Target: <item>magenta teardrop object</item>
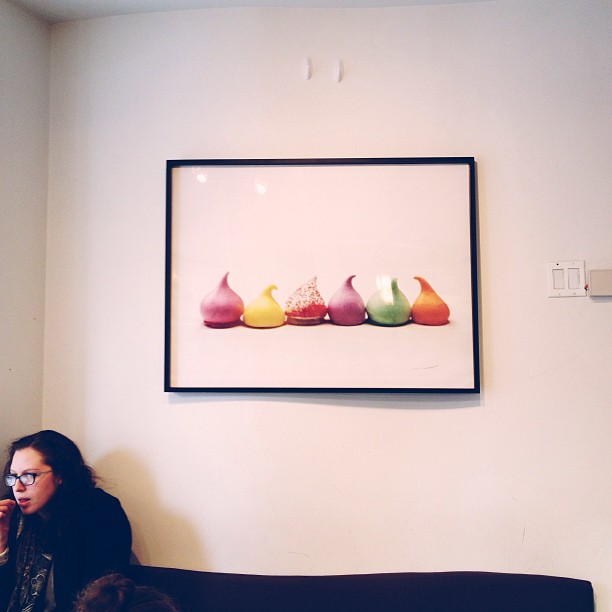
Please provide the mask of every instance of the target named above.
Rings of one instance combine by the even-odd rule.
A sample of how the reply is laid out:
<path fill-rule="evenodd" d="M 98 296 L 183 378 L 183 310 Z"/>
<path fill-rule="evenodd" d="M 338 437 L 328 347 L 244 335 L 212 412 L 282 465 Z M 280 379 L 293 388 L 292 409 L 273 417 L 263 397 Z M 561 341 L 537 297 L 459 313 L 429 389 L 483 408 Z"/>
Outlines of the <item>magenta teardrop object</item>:
<path fill-rule="evenodd" d="M 356 275 L 352 275 L 347 278 L 339 289 L 334 294 L 329 301 L 328 306 L 328 312 L 331 322 L 337 325 L 351 326 L 358 325 L 364 322 L 365 318 L 365 305 L 360 295 L 354 288 L 352 284 L 352 280 Z"/>
<path fill-rule="evenodd" d="M 216 289 L 207 295 L 202 301 L 200 307 L 200 312 L 205 326 L 216 328 L 220 328 L 231 327 L 239 323 L 244 310 L 244 305 L 242 299 L 229 287 L 228 280 L 229 271 L 223 276 Z"/>

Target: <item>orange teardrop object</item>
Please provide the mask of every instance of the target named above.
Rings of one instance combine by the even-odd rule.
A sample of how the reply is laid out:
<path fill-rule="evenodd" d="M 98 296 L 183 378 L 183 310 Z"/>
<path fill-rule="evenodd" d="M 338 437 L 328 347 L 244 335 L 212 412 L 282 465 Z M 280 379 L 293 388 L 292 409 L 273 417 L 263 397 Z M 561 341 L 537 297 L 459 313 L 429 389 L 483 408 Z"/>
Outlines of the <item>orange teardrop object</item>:
<path fill-rule="evenodd" d="M 448 323 L 450 314 L 450 310 L 447 304 L 442 300 L 425 279 L 415 276 L 414 278 L 421 284 L 421 291 L 419 295 L 412 306 L 411 317 L 414 323 L 425 325 L 444 325 Z"/>

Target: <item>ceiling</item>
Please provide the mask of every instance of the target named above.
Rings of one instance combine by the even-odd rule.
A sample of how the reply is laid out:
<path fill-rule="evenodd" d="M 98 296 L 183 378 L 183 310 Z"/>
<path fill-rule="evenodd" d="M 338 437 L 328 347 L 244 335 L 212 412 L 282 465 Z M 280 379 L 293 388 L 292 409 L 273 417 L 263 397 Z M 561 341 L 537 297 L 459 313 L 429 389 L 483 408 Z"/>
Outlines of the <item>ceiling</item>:
<path fill-rule="evenodd" d="M 432 4 L 445 4 L 487 0 L 8 0 L 13 4 L 21 7 L 49 23 L 54 23 L 100 17 L 141 13 L 206 8 L 255 7 L 279 7 L 348 8 L 387 7 Z"/>

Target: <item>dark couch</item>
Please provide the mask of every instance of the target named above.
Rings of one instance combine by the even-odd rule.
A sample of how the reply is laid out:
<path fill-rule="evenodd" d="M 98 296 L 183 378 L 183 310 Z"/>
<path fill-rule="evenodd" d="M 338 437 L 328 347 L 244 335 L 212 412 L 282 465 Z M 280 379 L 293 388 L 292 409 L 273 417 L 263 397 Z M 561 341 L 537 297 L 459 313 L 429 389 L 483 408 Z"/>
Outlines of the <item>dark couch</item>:
<path fill-rule="evenodd" d="M 185 612 L 324 612 L 328 611 L 351 612 L 594 612 L 594 597 L 591 583 L 585 580 L 539 575 L 481 572 L 396 573 L 325 576 L 270 576 L 204 572 L 145 566 L 131 566 L 131 576 L 137 583 L 154 586 L 172 596 Z"/>

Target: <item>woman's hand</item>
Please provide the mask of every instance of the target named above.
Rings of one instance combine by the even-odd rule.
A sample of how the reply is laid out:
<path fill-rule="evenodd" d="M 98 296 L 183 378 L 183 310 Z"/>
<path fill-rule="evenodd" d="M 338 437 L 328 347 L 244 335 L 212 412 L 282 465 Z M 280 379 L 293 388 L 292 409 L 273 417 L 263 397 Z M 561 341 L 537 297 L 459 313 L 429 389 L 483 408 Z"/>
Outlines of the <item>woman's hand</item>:
<path fill-rule="evenodd" d="M 10 522 L 11 515 L 16 506 L 16 501 L 9 499 L 0 500 L 0 553 L 4 552 L 7 546 Z"/>

